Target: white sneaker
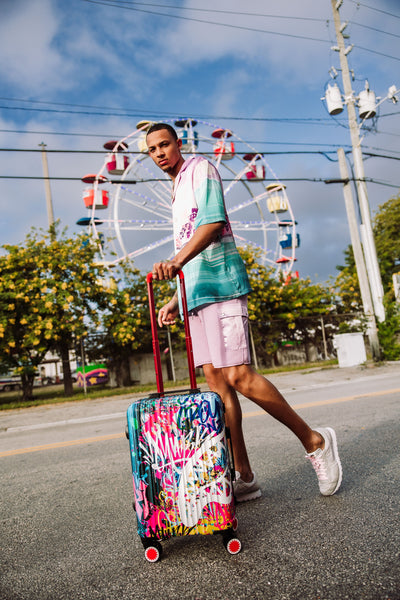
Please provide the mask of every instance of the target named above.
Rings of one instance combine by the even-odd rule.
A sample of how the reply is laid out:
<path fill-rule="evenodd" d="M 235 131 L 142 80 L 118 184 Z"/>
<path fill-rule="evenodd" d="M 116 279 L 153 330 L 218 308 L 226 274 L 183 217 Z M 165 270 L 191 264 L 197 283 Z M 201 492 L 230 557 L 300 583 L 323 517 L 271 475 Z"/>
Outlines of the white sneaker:
<path fill-rule="evenodd" d="M 239 472 L 237 470 L 235 473 L 235 480 L 233 483 L 234 491 L 234 495 L 237 502 L 243 502 L 255 499 L 261 496 L 261 491 L 253 471 L 253 479 L 248 483 L 243 481 Z"/>
<path fill-rule="evenodd" d="M 335 431 L 331 428 L 315 428 L 315 430 L 324 438 L 325 444 L 323 449 L 318 449 L 312 453 L 307 453 L 306 458 L 310 460 L 319 480 L 319 487 L 321 494 L 326 496 L 333 495 L 339 489 L 342 479 L 342 469 L 337 446 L 337 441 Z"/>

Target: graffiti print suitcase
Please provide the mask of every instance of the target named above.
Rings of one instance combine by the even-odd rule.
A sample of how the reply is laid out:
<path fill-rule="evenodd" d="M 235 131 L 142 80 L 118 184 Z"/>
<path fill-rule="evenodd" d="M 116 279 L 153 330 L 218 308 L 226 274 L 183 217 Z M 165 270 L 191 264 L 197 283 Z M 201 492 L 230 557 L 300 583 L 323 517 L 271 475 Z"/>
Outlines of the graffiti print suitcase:
<path fill-rule="evenodd" d="M 227 441 L 222 402 L 218 394 L 211 392 L 202 392 L 196 387 L 196 383 L 183 274 L 179 272 L 179 277 L 186 336 L 186 344 L 191 390 L 164 393 L 151 272 L 147 276 L 157 388 L 158 392 L 130 404 L 127 413 L 127 435 L 130 445 L 134 495 L 134 505 L 136 512 L 138 533 L 145 549 L 145 556 L 148 561 L 155 562 L 161 557 L 161 541 L 176 536 L 221 533 L 223 542 L 229 553 L 236 554 L 241 550 L 241 544 L 235 533 L 237 525 L 233 492 L 230 454 Z"/>

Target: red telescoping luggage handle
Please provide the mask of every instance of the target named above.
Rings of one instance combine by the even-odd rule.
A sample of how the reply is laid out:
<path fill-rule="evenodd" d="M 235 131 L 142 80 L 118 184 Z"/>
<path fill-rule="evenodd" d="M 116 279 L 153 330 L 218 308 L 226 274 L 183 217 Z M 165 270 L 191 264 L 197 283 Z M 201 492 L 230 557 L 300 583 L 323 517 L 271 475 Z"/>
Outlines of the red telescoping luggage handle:
<path fill-rule="evenodd" d="M 158 337 L 157 324 L 153 287 L 153 275 L 150 271 L 147 275 L 147 284 L 149 301 L 153 348 L 157 386 L 158 394 L 164 395 L 164 387 L 162 374 L 160 350 Z M 185 331 L 185 336 L 187 355 L 191 389 L 197 388 L 191 336 L 190 332 L 186 293 L 183 271 L 178 271 L 180 287 Z"/>

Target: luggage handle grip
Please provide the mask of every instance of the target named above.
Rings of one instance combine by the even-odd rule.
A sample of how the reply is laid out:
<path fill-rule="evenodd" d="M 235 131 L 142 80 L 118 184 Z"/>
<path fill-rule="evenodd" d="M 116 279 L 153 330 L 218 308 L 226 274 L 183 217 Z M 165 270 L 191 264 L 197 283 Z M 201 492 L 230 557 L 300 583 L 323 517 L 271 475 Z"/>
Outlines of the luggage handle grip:
<path fill-rule="evenodd" d="M 149 301 L 153 349 L 156 377 L 158 395 L 164 395 L 164 387 L 162 374 L 160 350 L 158 337 L 157 324 L 153 287 L 153 273 L 149 272 L 146 277 Z M 183 316 L 185 331 L 185 339 L 187 354 L 190 383 L 190 387 L 193 389 L 197 388 L 191 337 L 190 332 L 186 292 L 183 273 L 181 269 L 178 271 L 181 294 Z"/>

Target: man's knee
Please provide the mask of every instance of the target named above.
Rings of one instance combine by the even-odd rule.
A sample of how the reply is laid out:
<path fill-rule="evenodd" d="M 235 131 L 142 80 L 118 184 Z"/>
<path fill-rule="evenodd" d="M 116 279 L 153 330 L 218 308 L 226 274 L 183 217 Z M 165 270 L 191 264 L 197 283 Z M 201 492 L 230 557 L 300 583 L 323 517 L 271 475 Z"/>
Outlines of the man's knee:
<path fill-rule="evenodd" d="M 248 376 L 248 372 L 247 365 L 239 365 L 241 366 L 236 366 L 225 368 L 223 369 L 223 373 L 226 383 L 230 386 L 236 390 L 244 383 Z"/>
<path fill-rule="evenodd" d="M 248 395 L 254 387 L 255 381 L 262 377 L 254 371 L 250 365 L 246 364 L 223 369 L 224 376 L 227 383 L 237 391 L 248 397 Z"/>

